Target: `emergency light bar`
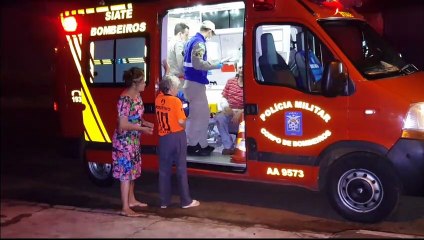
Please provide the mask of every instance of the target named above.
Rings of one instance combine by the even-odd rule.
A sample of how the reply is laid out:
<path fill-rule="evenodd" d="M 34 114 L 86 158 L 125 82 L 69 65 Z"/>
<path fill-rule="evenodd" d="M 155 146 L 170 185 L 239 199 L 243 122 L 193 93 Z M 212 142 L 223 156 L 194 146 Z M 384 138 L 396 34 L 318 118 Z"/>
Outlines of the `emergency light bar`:
<path fill-rule="evenodd" d="M 62 20 L 62 25 L 65 31 L 68 32 L 74 32 L 77 28 L 77 22 L 74 16 L 69 16 L 71 17 L 67 17 Z"/>
<path fill-rule="evenodd" d="M 328 8 L 337 9 L 341 10 L 342 8 L 343 10 L 343 4 L 341 3 L 337 0 L 325 0 L 327 1 L 322 1 L 322 5 Z"/>
<path fill-rule="evenodd" d="M 275 8 L 275 0 L 254 0 L 253 6 L 255 10 L 261 11 L 272 10 Z"/>
<path fill-rule="evenodd" d="M 355 7 L 361 7 L 363 3 L 363 0 L 310 0 L 312 1 L 322 5 L 328 8 L 342 10 L 340 9 L 346 8 L 348 9 L 354 6 Z"/>
<path fill-rule="evenodd" d="M 340 10 L 344 8 L 343 4 L 338 0 L 311 0 L 311 1 L 319 4 L 325 7 L 332 9 L 338 9 Z"/>

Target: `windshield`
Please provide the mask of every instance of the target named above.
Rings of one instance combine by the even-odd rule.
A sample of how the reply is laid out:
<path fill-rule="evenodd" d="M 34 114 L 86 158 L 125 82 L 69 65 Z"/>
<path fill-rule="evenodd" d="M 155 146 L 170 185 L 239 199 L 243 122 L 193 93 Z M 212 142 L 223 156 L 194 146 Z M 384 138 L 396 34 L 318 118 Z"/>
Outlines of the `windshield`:
<path fill-rule="evenodd" d="M 378 79 L 400 75 L 410 74 L 418 70 L 414 65 L 406 63 L 399 53 L 397 52 L 389 45 L 367 24 L 365 22 L 352 20 L 343 21 L 339 20 L 325 20 L 320 22 L 320 24 L 323 28 L 352 62 L 365 78 L 370 79 Z"/>

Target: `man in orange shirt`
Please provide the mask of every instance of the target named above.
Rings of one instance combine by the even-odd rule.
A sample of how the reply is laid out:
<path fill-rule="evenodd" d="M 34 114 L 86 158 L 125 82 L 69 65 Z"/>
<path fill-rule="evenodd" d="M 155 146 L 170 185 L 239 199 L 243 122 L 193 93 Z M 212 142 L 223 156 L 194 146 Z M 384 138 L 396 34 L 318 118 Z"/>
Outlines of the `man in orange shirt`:
<path fill-rule="evenodd" d="M 186 157 L 187 155 L 187 142 L 185 130 L 186 117 L 183 110 L 181 100 L 176 97 L 178 91 L 179 79 L 174 76 L 166 75 L 163 80 L 159 83 L 159 88 L 160 92 L 155 101 L 156 112 L 158 124 L 159 142 L 159 191 L 161 204 L 161 208 L 167 208 L 171 203 L 171 199 L 172 191 L 171 187 L 172 165 L 175 164 L 180 198 L 182 208 L 186 208 L 195 207 L 200 205 L 199 201 L 192 199 L 189 192 Z"/>

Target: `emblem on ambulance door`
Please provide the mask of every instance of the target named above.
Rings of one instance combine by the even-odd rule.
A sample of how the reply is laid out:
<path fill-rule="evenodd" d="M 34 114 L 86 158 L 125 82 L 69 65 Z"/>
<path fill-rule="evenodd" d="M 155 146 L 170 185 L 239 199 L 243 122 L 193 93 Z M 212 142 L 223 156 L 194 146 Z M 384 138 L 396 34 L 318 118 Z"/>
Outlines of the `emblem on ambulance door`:
<path fill-rule="evenodd" d="M 302 112 L 286 112 L 285 115 L 285 133 L 286 135 L 295 136 L 302 136 L 303 132 L 302 119 Z"/>

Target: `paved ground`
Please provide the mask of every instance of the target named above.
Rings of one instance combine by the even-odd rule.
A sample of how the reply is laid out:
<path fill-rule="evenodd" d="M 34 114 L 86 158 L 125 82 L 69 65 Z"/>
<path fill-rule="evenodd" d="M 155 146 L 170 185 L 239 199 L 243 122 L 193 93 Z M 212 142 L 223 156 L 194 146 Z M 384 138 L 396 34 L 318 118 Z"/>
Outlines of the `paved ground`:
<path fill-rule="evenodd" d="M 1 199 L 1 238 L 212 238 L 328 238 L 424 238 L 424 236 L 417 236 L 357 230 L 341 232 L 337 234 L 306 232 L 293 232 L 271 229 L 258 225 L 246 227 L 242 227 L 223 222 L 214 221 L 202 218 L 193 217 L 171 218 L 164 218 L 148 212 L 142 217 L 133 218 L 121 216 L 116 210 L 104 209 L 91 209 L 34 203 L 7 199 Z"/>

